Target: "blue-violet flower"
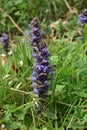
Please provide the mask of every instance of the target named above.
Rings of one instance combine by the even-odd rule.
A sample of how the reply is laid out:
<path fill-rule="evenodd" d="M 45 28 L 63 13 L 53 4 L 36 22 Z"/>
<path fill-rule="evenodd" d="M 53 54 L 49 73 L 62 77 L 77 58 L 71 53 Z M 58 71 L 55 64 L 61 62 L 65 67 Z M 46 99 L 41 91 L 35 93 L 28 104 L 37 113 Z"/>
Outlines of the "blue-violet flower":
<path fill-rule="evenodd" d="M 7 51 L 9 47 L 9 38 L 7 34 L 5 33 L 4 32 L 1 36 L 1 39 L 3 43 L 3 48 Z"/>
<path fill-rule="evenodd" d="M 86 25 L 87 23 L 87 9 L 84 9 L 82 13 L 78 16 L 79 20 L 78 23 L 82 25 L 83 28 L 85 23 Z"/>
<path fill-rule="evenodd" d="M 51 88 L 51 78 L 53 74 L 52 65 L 51 65 L 49 60 L 50 54 L 47 48 L 45 41 L 43 41 L 42 36 L 42 32 L 40 30 L 41 26 L 39 21 L 38 18 L 34 18 L 31 23 L 31 27 L 32 31 L 30 32 L 32 32 L 31 37 L 31 45 L 33 46 L 33 50 L 34 50 L 33 56 L 35 60 L 35 65 L 33 67 L 33 74 L 32 74 L 33 76 L 32 81 L 33 79 L 32 86 L 34 89 L 34 93 L 38 95 L 38 96 L 42 98 L 46 98 L 47 97 L 47 93 L 50 86 Z"/>

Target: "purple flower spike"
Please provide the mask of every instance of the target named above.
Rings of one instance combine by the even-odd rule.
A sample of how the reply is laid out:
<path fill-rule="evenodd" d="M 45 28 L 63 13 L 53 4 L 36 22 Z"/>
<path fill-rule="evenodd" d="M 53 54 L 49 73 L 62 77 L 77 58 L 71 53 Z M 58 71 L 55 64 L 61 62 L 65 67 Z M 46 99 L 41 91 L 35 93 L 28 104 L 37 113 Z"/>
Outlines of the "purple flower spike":
<path fill-rule="evenodd" d="M 9 47 L 9 38 L 7 34 L 5 33 L 4 32 L 1 36 L 1 37 L 3 44 L 3 48 L 7 51 Z"/>
<path fill-rule="evenodd" d="M 31 45 L 33 46 L 33 50 L 34 50 L 33 56 L 35 60 L 35 63 L 33 67 L 33 75 L 32 73 L 33 77 L 32 79 L 33 83 L 32 81 L 32 86 L 34 89 L 34 93 L 38 95 L 39 97 L 43 98 L 47 98 L 47 94 L 48 90 L 51 86 L 51 77 L 53 76 L 52 74 L 53 70 L 52 69 L 52 65 L 50 63 L 49 58 L 51 54 L 50 54 L 48 50 L 45 42 L 43 41 L 42 34 L 41 29 L 40 31 L 41 26 L 39 21 L 38 18 L 34 18 L 31 23 L 31 30 L 32 28 L 31 33 L 32 31 L 31 37 L 32 41 L 31 39 Z"/>
<path fill-rule="evenodd" d="M 84 24 L 87 24 L 87 9 L 84 9 L 82 13 L 82 15 L 81 13 L 78 17 L 79 19 L 78 23 L 82 25 L 84 28 Z"/>

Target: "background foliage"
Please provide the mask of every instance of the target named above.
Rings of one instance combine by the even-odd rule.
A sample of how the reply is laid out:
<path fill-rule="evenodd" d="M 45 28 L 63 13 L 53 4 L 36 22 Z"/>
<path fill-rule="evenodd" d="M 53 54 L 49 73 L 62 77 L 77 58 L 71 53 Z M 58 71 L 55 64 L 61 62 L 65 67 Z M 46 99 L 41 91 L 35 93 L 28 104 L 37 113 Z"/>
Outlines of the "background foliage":
<path fill-rule="evenodd" d="M 78 130 L 83 130 L 87 128 L 87 88 L 86 90 L 87 84 L 87 39 L 86 41 L 87 28 L 85 28 L 84 37 L 85 35 L 85 41 L 83 41 L 82 32 L 81 28 L 76 21 L 78 21 L 77 16 L 87 5 L 87 1 L 75 0 L 31 0 L 14 0 L 10 1 L 6 0 L 0 0 L 0 34 L 7 32 L 10 38 L 10 50 L 7 54 L 3 49 L 3 47 L 0 48 L 0 122 L 0 126 L 2 130 L 3 123 L 8 130 L 46 130 L 69 130 L 67 129 L 75 130 L 80 129 Z M 43 111 L 41 115 L 38 114 L 38 103 L 39 99 L 33 92 L 31 85 L 32 68 L 33 62 L 32 53 L 32 49 L 28 40 L 28 37 L 24 34 L 29 30 L 28 25 L 33 17 L 38 17 L 42 23 L 42 29 L 45 30 L 48 35 L 46 35 L 45 40 L 48 46 L 49 50 L 52 54 L 50 60 L 54 66 L 55 74 L 53 82 L 52 87 L 49 91 L 49 99 L 47 99 L 46 103 L 43 107 Z"/>
<path fill-rule="evenodd" d="M 12 33 L 12 31 L 15 27 L 12 23 L 7 15 L 10 15 L 16 23 L 22 27 L 22 28 L 27 27 L 27 26 L 32 18 L 36 16 L 36 17 L 38 16 L 42 21 L 46 21 L 46 23 L 50 23 L 52 21 L 58 20 L 58 18 L 62 18 L 66 17 L 66 14 L 70 8 L 68 7 L 70 6 L 72 10 L 74 8 L 79 9 L 79 12 L 87 6 L 87 2 L 86 1 L 74 0 L 68 0 L 70 1 L 62 0 L 49 0 L 51 1 L 46 0 L 40 1 L 42 0 L 35 1 L 37 0 L 14 0 L 10 1 L 6 0 L 0 0 L 0 30 L 3 31 L 10 30 Z"/>

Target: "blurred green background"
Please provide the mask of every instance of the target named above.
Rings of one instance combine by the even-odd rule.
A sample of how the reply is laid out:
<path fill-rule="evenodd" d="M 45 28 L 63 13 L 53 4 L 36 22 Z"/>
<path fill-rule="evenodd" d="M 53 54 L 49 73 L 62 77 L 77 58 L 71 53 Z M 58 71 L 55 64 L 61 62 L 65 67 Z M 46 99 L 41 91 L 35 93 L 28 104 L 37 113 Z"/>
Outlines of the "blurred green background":
<path fill-rule="evenodd" d="M 71 10 L 74 12 L 76 11 L 80 13 L 82 10 L 83 9 L 87 7 L 87 1 L 85 0 L 54 0 L 23 0 L 0 0 L 0 33 L 2 33 L 2 31 L 7 31 L 8 33 L 11 29 L 11 34 L 13 31 L 13 33 L 17 32 L 15 31 L 15 27 L 14 25 L 9 18 L 9 16 L 14 20 L 17 25 L 19 25 L 23 30 L 23 28 L 27 28 L 30 21 L 33 17 L 39 17 L 41 21 L 45 23 L 46 24 L 48 24 L 59 19 L 60 18 L 65 18 L 68 12 Z"/>

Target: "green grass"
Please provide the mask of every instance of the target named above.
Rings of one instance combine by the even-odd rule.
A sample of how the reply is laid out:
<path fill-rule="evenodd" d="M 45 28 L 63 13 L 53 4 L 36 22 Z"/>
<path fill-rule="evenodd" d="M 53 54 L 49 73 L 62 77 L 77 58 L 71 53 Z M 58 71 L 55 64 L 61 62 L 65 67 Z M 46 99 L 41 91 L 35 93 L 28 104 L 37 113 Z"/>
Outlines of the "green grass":
<path fill-rule="evenodd" d="M 74 28 L 72 31 L 69 29 L 67 33 L 66 32 L 67 38 L 62 37 L 65 35 L 65 34 L 58 39 L 54 41 L 55 40 L 51 40 L 50 44 L 47 46 L 49 46 L 49 50 L 52 54 L 51 59 L 52 64 L 54 65 L 55 73 L 52 84 L 52 88 L 49 91 L 49 98 L 46 102 L 46 103 L 43 107 L 43 111 L 41 115 L 38 114 L 38 104 L 39 100 L 37 96 L 33 93 L 33 90 L 31 86 L 32 69 L 33 63 L 32 53 L 32 49 L 31 47 L 24 36 L 21 39 L 20 35 L 15 37 L 16 46 L 12 48 L 12 54 L 10 55 L 6 55 L 5 57 L 7 61 L 4 65 L 5 66 L 2 66 L 2 62 L 0 62 L 0 80 L 1 78 L 0 87 L 0 106 L 4 111 L 3 115 L 0 119 L 0 124 L 4 123 L 8 129 L 12 130 L 16 129 L 27 130 L 25 129 L 32 130 L 49 130 L 78 129 L 82 129 L 80 130 L 87 128 L 87 114 L 86 110 L 87 104 L 87 89 L 86 91 L 87 83 L 87 56 L 85 52 L 87 46 L 87 42 L 83 43 L 77 38 L 75 41 L 70 40 L 70 37 L 72 37 L 76 34 Z M 75 29 L 78 28 L 77 26 Z M 4 57 L 3 60 L 5 60 Z"/>
<path fill-rule="evenodd" d="M 11 34 L 13 28 L 15 28 L 14 24 L 10 21 L 6 19 L 5 12 L 11 16 L 15 9 L 16 13 L 12 17 L 18 26 L 22 27 L 23 32 L 27 31 L 26 27 L 28 23 L 28 20 L 32 19 L 34 16 L 38 16 L 42 21 L 42 28 L 46 30 L 50 34 L 50 28 L 46 26 L 54 19 L 55 20 L 60 17 L 69 9 L 62 10 L 65 6 L 66 8 L 66 4 L 59 0 L 53 1 L 48 2 L 47 0 L 43 1 L 41 5 L 40 3 L 41 1 L 36 2 L 36 7 L 31 1 L 25 0 L 31 4 L 27 5 L 23 0 L 17 2 L 12 1 L 8 2 L 5 0 L 3 6 L 1 3 L 1 7 L 4 11 L 4 14 L 1 20 L 0 30 L 4 30 L 6 26 L 6 28 L 9 33 L 10 37 L 12 37 L 11 42 L 11 46 L 10 51 L 13 51 L 10 55 L 5 53 L 5 51 L 0 47 L 0 125 L 4 124 L 8 130 L 70 130 L 83 130 L 87 128 L 87 41 L 86 34 L 87 30 L 85 26 L 84 38 L 83 42 L 80 37 L 75 37 L 79 28 L 77 24 L 77 20 L 75 15 L 72 15 L 68 22 L 67 19 L 63 19 L 66 21 L 65 23 L 61 21 L 58 25 L 55 26 L 56 32 L 58 39 L 54 40 L 54 35 L 51 40 L 50 38 L 45 41 L 51 41 L 47 43 L 50 52 L 51 52 L 50 62 L 53 64 L 55 73 L 54 78 L 53 76 L 52 86 L 48 92 L 49 97 L 43 105 L 43 112 L 40 114 L 38 114 L 38 108 L 40 100 L 37 95 L 34 94 L 33 89 L 31 85 L 32 81 L 32 67 L 34 62 L 32 55 L 32 48 L 28 40 L 25 36 L 16 35 L 16 29 Z M 74 0 L 67 3 L 72 5 L 80 0 Z M 60 5 L 59 10 L 60 10 L 59 15 L 56 8 Z M 39 7 L 39 5 L 41 10 L 40 15 L 37 7 Z M 16 44 L 12 44 L 12 40 L 14 40 Z M 8 7 L 12 7 L 14 4 L 14 8 L 9 9 Z M 21 16 L 20 15 L 20 10 L 23 10 Z M 82 3 L 81 0 L 79 4 L 83 4 Z M 31 12 L 30 18 L 28 17 Z M 31 7 L 32 8 L 27 7 L 31 5 Z M 11 36 L 14 34 L 14 37 Z M 5 56 L 1 55 L 4 54 Z M 2 113 L 1 108 L 3 111 Z M 26 10 L 25 8 L 26 5 Z"/>

